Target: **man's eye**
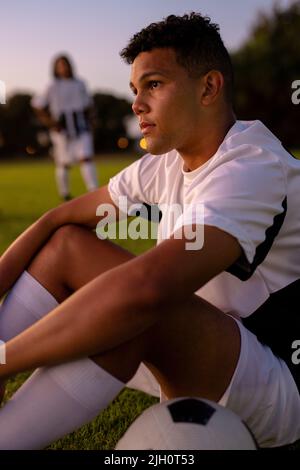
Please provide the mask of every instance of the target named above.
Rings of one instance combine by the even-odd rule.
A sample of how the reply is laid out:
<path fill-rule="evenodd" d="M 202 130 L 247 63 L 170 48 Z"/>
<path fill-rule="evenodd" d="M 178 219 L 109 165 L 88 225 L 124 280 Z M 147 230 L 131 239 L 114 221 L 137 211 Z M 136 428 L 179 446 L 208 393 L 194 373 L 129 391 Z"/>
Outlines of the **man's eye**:
<path fill-rule="evenodd" d="M 158 81 L 152 81 L 148 83 L 150 84 L 149 85 L 151 89 L 153 89 L 157 88 L 160 84 L 160 82 Z"/>

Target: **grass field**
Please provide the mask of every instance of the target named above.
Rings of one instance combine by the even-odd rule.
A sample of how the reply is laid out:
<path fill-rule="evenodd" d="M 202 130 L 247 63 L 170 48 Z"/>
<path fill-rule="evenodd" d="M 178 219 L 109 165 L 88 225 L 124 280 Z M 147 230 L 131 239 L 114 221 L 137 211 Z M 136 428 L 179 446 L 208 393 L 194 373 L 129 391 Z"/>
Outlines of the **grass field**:
<path fill-rule="evenodd" d="M 48 209 L 56 206 L 59 202 L 54 181 L 54 169 L 52 161 L 35 161 L 25 162 L 19 161 L 15 163 L 0 163 L 0 219 L 1 223 L 0 238 L 0 253 L 2 253 L 18 235 Z M 125 389 L 110 406 L 91 423 L 51 445 L 49 449 L 113 449 L 117 441 L 132 421 L 138 415 L 146 408 L 158 400 L 140 392 Z M 107 183 L 110 177 L 132 161 L 129 157 L 120 158 L 116 157 L 110 159 L 102 157 L 97 160 L 101 185 Z M 153 242 L 142 240 L 133 241 L 127 240 L 122 240 L 121 245 L 138 255 L 150 247 Z M 74 168 L 71 173 L 72 193 L 77 196 L 84 192 L 84 188 L 78 168 Z M 7 400 L 26 378 L 29 374 L 19 374 L 15 379 L 10 381 L 8 385 L 5 399 Z"/>

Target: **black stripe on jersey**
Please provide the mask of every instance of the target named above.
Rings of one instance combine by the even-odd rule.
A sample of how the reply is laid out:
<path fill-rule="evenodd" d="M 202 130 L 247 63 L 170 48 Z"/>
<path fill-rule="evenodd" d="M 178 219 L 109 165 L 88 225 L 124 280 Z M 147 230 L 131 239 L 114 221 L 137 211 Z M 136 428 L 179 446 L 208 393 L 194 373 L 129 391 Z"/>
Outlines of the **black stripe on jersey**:
<path fill-rule="evenodd" d="M 300 364 L 296 364 L 292 362 L 292 356 L 295 351 L 292 346 L 293 342 L 300 339 L 300 323 L 299 304 L 300 278 L 277 292 L 271 294 L 267 301 L 248 317 L 243 319 L 243 324 L 258 337 L 258 340 L 271 348 L 274 354 L 280 357 L 285 361 L 293 376 L 300 394 Z"/>
<path fill-rule="evenodd" d="M 72 115 L 73 120 L 75 129 L 75 132 L 76 136 L 80 135 L 80 129 L 78 121 L 78 114 L 77 112 L 73 112 Z"/>
<path fill-rule="evenodd" d="M 64 113 L 63 113 L 59 116 L 58 123 L 59 121 L 59 125 L 62 130 L 66 130 L 67 126 L 66 119 L 66 117 Z"/>
<path fill-rule="evenodd" d="M 77 112 L 73 112 L 73 116 L 75 129 L 76 135 L 80 135 L 83 133 L 88 131 L 89 129 L 86 113 L 82 111 L 75 111 Z"/>
<path fill-rule="evenodd" d="M 278 214 L 274 217 L 272 226 L 268 227 L 266 231 L 266 236 L 264 241 L 256 248 L 256 252 L 252 263 L 249 263 L 244 253 L 241 256 L 234 264 L 229 267 L 226 271 L 240 279 L 242 281 L 246 281 L 252 276 L 256 269 L 264 260 L 268 254 L 272 246 L 275 239 L 278 234 L 283 223 L 286 215 L 287 209 L 287 198 L 286 196 L 282 203 L 283 211 L 282 213 Z"/>
<path fill-rule="evenodd" d="M 162 216 L 162 212 L 159 208 L 158 204 L 149 204 L 144 202 L 141 206 L 142 210 L 140 211 L 137 210 L 135 215 L 144 218 L 150 222 L 159 223 L 161 220 Z M 147 216 L 145 213 L 147 210 Z M 146 211 L 144 210 L 143 209 L 146 209 Z"/>

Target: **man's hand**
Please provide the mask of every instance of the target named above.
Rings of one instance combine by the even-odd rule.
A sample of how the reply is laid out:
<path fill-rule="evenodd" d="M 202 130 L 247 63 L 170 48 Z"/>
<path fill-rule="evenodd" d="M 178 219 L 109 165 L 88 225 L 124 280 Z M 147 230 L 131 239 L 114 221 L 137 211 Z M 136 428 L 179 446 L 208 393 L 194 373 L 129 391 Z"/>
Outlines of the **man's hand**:
<path fill-rule="evenodd" d="M 47 109 L 34 108 L 34 111 L 42 125 L 43 125 L 49 129 L 52 130 L 59 132 L 62 130 L 60 123 L 55 119 L 50 114 Z"/>
<path fill-rule="evenodd" d="M 50 130 L 53 130 L 57 132 L 61 132 L 62 130 L 62 128 L 59 122 L 55 121 L 53 121 L 48 125 L 50 126 L 48 126 Z"/>

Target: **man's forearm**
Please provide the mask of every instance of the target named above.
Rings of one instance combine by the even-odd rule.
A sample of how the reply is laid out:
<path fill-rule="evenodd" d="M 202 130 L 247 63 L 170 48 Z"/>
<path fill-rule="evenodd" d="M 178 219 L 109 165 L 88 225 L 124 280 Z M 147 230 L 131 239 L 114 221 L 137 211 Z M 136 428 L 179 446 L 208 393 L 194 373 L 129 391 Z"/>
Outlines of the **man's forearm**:
<path fill-rule="evenodd" d="M 45 126 L 50 129 L 56 128 L 58 127 L 58 123 L 50 114 L 50 113 L 43 109 L 39 109 L 35 108 L 35 112 L 40 122 Z"/>

